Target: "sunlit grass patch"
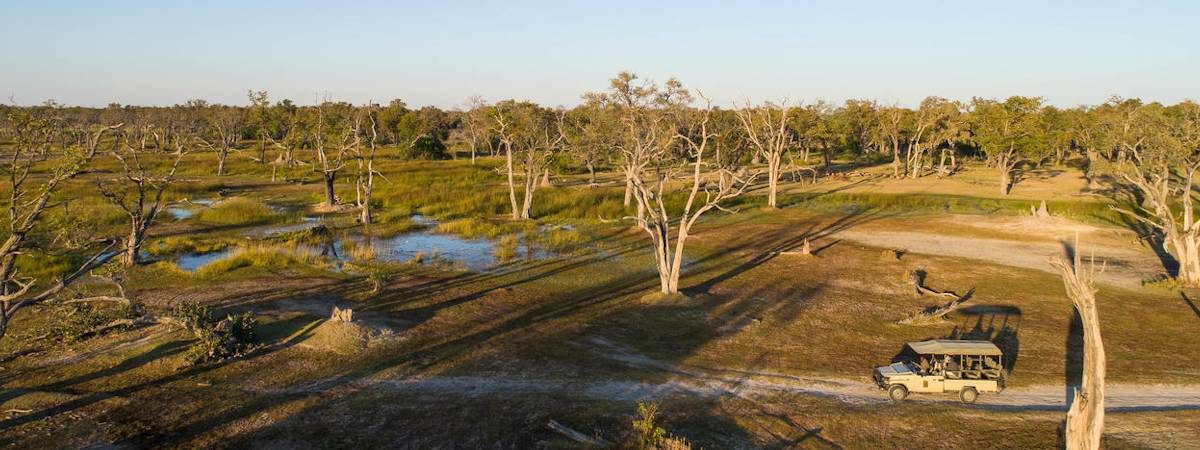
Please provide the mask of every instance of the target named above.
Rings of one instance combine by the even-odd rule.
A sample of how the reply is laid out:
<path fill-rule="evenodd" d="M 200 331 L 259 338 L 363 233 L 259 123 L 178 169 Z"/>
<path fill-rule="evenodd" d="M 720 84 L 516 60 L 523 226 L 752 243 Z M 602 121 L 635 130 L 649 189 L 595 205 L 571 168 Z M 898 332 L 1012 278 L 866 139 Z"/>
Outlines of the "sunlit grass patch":
<path fill-rule="evenodd" d="M 207 223 L 221 225 L 254 225 L 275 222 L 283 219 L 284 215 L 271 210 L 266 204 L 261 201 L 244 197 L 234 197 L 220 202 L 202 211 L 198 216 L 200 221 Z"/>
<path fill-rule="evenodd" d="M 239 247 L 228 257 L 214 261 L 197 269 L 196 276 L 202 278 L 212 278 L 243 269 L 252 268 L 267 271 L 278 271 L 293 268 L 315 267 L 322 268 L 327 265 L 320 258 L 307 254 L 292 247 L 277 245 L 253 245 L 255 246 Z"/>
<path fill-rule="evenodd" d="M 488 238 L 493 239 L 503 235 L 521 233 L 536 230 L 537 224 L 533 221 L 499 222 L 477 218 L 466 218 L 441 223 L 436 226 L 435 231 L 439 233 L 454 234 L 468 239 L 479 238 Z"/>

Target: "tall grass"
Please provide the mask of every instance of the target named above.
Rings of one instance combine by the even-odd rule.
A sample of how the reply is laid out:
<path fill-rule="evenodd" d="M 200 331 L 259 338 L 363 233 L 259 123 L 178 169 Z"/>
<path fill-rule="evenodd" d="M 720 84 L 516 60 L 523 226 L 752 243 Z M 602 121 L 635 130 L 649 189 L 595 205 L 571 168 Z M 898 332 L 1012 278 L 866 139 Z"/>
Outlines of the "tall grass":
<path fill-rule="evenodd" d="M 274 245 L 256 245 L 237 248 L 229 257 L 214 261 L 199 268 L 196 272 L 196 276 L 203 278 L 213 278 L 242 269 L 252 268 L 267 271 L 278 271 L 291 268 L 316 267 L 324 267 L 325 263 L 319 258 L 298 250 L 293 247 Z"/>
<path fill-rule="evenodd" d="M 150 254 L 156 256 L 172 255 L 182 253 L 206 253 L 221 250 L 232 244 L 235 240 L 225 237 L 206 237 L 194 235 L 180 235 L 178 236 L 170 236 L 153 241 L 150 245 L 145 246 L 145 251 Z"/>
<path fill-rule="evenodd" d="M 458 235 L 467 239 L 482 238 L 494 239 L 502 235 L 519 233 L 536 230 L 537 224 L 531 221 L 509 222 L 499 222 L 477 218 L 465 218 L 439 223 L 434 230 L 439 233 Z"/>
<path fill-rule="evenodd" d="M 220 225 L 252 225 L 268 223 L 282 220 L 284 216 L 271 210 L 266 204 L 258 200 L 245 197 L 235 197 L 222 201 L 202 211 L 198 216 L 199 220 L 206 223 Z"/>

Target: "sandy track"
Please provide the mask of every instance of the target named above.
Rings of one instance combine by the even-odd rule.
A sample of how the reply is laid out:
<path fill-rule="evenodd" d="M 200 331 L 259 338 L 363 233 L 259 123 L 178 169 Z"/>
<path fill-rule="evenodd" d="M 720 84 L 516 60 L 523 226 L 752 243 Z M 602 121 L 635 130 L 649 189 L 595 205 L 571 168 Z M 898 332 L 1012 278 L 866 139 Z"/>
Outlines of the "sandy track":
<path fill-rule="evenodd" d="M 1057 273 L 1049 264 L 1050 258 L 1064 254 L 1064 246 L 1060 243 L 1033 240 L 1028 241 L 952 236 L 918 232 L 853 230 L 835 232 L 828 237 L 845 239 L 873 247 L 902 249 L 915 253 L 973 259 L 1003 265 Z M 1139 288 L 1143 280 L 1162 274 L 1162 265 L 1155 255 L 1147 250 L 1138 251 L 1133 249 L 1099 245 L 1090 245 L 1085 248 L 1085 257 L 1095 256 L 1097 262 L 1104 261 L 1107 269 L 1096 277 L 1099 282 L 1130 288 Z"/>
<path fill-rule="evenodd" d="M 640 355 L 600 337 L 593 337 L 584 345 L 600 357 L 641 370 L 658 381 L 619 379 L 600 380 L 592 379 L 522 378 L 505 375 L 489 376 L 444 376 L 397 378 L 368 378 L 346 383 L 328 380 L 293 389 L 246 389 L 254 393 L 277 394 L 315 394 L 378 389 L 424 395 L 478 397 L 482 396 L 551 395 L 557 398 L 622 401 L 679 397 L 712 397 L 733 396 L 749 398 L 787 394 L 800 394 L 831 398 L 847 404 L 866 405 L 889 403 L 886 395 L 865 377 L 859 379 L 809 376 L 723 368 L 706 368 L 676 365 Z M 1106 390 L 1106 408 L 1111 411 L 1200 410 L 1200 385 L 1110 384 Z M 998 394 L 982 394 L 973 408 L 1021 411 L 1028 410 L 1066 410 L 1069 393 L 1064 385 L 1036 385 L 1010 388 Z M 908 400 L 915 402 L 958 403 L 956 395 L 913 394 Z"/>

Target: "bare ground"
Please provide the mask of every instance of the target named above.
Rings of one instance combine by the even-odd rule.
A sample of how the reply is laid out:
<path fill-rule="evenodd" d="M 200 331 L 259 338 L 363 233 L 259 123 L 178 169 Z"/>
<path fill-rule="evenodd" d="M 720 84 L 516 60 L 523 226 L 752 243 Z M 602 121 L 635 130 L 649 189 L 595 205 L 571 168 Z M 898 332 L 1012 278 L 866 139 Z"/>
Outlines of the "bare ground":
<path fill-rule="evenodd" d="M 645 371 L 647 376 L 643 380 L 623 379 L 596 380 L 561 378 L 520 378 L 508 376 L 444 376 L 366 379 L 349 384 L 341 384 L 335 389 L 351 391 L 379 389 L 409 393 L 468 397 L 527 395 L 551 395 L 568 399 L 632 401 L 681 397 L 710 398 L 732 396 L 749 399 L 778 394 L 803 394 L 833 399 L 851 405 L 885 404 L 889 402 L 885 394 L 868 379 L 812 377 L 763 371 L 682 366 L 652 359 L 598 337 L 589 339 L 592 351 L 599 356 Z M 1200 385 L 1111 384 L 1106 387 L 1106 409 L 1112 412 L 1134 411 L 1200 410 Z M 1072 392 L 1063 385 L 1033 385 L 1006 389 L 998 394 L 984 394 L 972 408 L 1012 411 L 1066 411 Z M 320 380 L 307 386 L 280 390 L 250 388 L 245 390 L 258 394 L 309 394 L 326 392 L 333 383 Z M 952 394 L 941 395 L 913 394 L 909 401 L 931 403 L 958 403 L 957 397 Z"/>
<path fill-rule="evenodd" d="M 1079 246 L 1085 260 L 1094 257 L 1097 264 L 1104 263 L 1105 269 L 1096 277 L 1099 282 L 1127 288 L 1139 288 L 1143 281 L 1164 274 L 1162 261 L 1150 249 L 1130 243 L 1124 243 L 1110 235 L 1112 231 L 1059 219 L 1039 221 L 1022 218 L 997 219 L 956 216 L 936 223 L 929 231 L 898 231 L 864 228 L 853 228 L 834 232 L 828 237 L 845 239 L 869 246 L 896 249 L 923 254 L 973 259 L 1013 267 L 1026 268 L 1055 273 L 1049 262 L 1054 257 L 1064 254 L 1065 249 L 1074 246 L 1075 237 L 1079 236 Z M 960 230 L 973 229 L 968 233 L 998 236 L 994 237 L 947 234 L 946 229 L 956 227 Z"/>

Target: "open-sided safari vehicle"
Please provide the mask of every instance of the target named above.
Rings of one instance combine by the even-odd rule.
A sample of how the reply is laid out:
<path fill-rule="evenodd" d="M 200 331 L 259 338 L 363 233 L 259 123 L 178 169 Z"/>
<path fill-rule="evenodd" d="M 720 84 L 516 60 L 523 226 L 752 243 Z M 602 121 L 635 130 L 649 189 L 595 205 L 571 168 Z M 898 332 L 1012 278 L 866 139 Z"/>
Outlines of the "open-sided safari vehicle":
<path fill-rule="evenodd" d="M 907 347 L 915 354 L 915 361 L 896 362 L 891 365 L 875 368 L 873 376 L 875 382 L 895 402 L 903 401 L 910 392 L 921 393 L 939 393 L 956 392 L 963 403 L 974 403 L 980 393 L 999 393 L 1004 387 L 1003 353 L 996 345 L 988 341 L 956 340 L 931 340 L 908 343 Z"/>

